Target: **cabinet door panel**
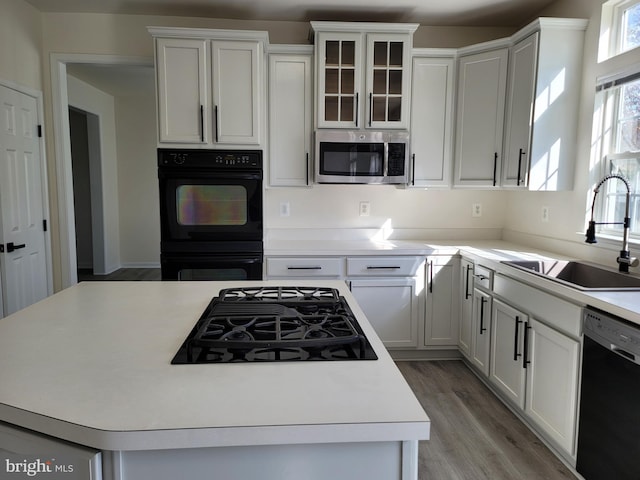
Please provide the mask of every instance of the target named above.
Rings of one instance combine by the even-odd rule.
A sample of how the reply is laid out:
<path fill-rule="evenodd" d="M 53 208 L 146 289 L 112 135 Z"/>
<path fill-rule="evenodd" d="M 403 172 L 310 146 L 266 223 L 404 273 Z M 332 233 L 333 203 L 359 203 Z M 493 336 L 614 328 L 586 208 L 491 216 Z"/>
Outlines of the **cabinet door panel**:
<path fill-rule="evenodd" d="M 515 309 L 499 301 L 494 299 L 492 311 L 492 330 L 490 380 L 499 389 L 515 404 L 520 408 L 524 408 L 526 370 L 523 358 L 523 337 L 527 316 Z"/>
<path fill-rule="evenodd" d="M 208 140 L 207 101 L 206 42 L 202 40 L 192 39 L 158 38 L 156 45 L 156 57 L 158 89 L 159 142 L 188 143 L 204 143 Z"/>
<path fill-rule="evenodd" d="M 481 53 L 461 58 L 458 71 L 459 79 L 458 88 L 456 158 L 456 185 L 496 186 L 500 178 L 500 163 L 502 159 L 502 140 L 503 132 L 508 50 L 505 48 L 494 51 Z"/>
<path fill-rule="evenodd" d="M 529 332 L 529 344 L 528 348 L 530 364 L 528 370 L 527 386 L 526 415 L 542 429 L 562 448 L 571 455 L 575 450 L 575 432 L 577 407 L 580 347 L 579 342 L 570 338 L 535 320 L 531 320 L 530 324 L 532 328 Z"/>
<path fill-rule="evenodd" d="M 215 141 L 219 143 L 236 144 L 260 144 L 260 122 L 261 108 L 259 84 L 262 49 L 260 42 L 244 41 L 222 41 L 216 40 L 211 42 L 212 48 L 212 79 L 214 114 L 214 133 Z"/>
<path fill-rule="evenodd" d="M 538 48 L 538 32 L 518 43 L 513 47 L 509 64 L 509 101 L 507 107 L 507 115 L 502 185 L 507 186 L 526 187 L 528 178 L 531 136 L 533 125 L 533 108 Z"/>
<path fill-rule="evenodd" d="M 425 345 L 455 346 L 458 342 L 458 319 L 457 310 L 454 299 L 454 294 L 457 277 L 457 262 L 450 259 L 429 259 L 427 285 L 425 327 Z"/>
<path fill-rule="evenodd" d="M 491 312 L 492 296 L 479 290 L 475 289 L 474 292 L 473 318 L 472 345 L 471 344 L 472 361 L 480 370 L 484 375 L 488 376 L 489 372 L 491 327 Z"/>
<path fill-rule="evenodd" d="M 461 295 L 459 335 L 459 347 L 462 353 L 469 358 L 471 354 L 471 349 L 473 314 L 473 263 L 467 260 L 461 260 L 460 285 L 460 293 Z"/>
<path fill-rule="evenodd" d="M 411 107 L 411 151 L 414 164 L 413 169 L 412 185 L 421 187 L 428 186 L 448 186 L 450 182 L 450 175 L 452 156 L 452 130 L 451 125 L 453 102 L 453 78 L 454 60 L 449 58 L 433 58 L 419 57 L 413 59 Z"/>
<path fill-rule="evenodd" d="M 311 106 L 312 98 L 311 55 L 271 54 L 270 58 L 269 79 L 269 146 L 270 184 L 280 186 L 307 186 L 309 174 L 309 153 L 311 148 L 312 126 Z"/>
<path fill-rule="evenodd" d="M 419 308 L 419 298 L 414 279 L 384 279 L 386 280 L 351 281 L 351 290 L 359 305 L 383 342 L 388 347 L 417 347 L 417 323 Z"/>
<path fill-rule="evenodd" d="M 358 33 L 330 33 L 320 32 L 317 39 L 317 63 L 318 67 L 317 78 L 317 125 L 321 128 L 359 128 L 362 117 L 359 113 L 361 99 L 362 43 L 362 35 Z"/>

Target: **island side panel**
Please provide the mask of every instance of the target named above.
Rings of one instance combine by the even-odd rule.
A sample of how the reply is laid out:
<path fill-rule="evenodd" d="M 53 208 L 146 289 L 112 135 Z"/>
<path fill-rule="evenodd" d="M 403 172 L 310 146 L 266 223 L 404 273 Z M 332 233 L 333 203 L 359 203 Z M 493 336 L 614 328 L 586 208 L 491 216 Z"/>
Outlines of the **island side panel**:
<path fill-rule="evenodd" d="M 407 449 L 402 442 L 365 442 L 359 443 L 307 444 L 235 447 L 114 452 L 103 457 L 118 464 L 118 468 L 104 470 L 114 472 L 112 479 L 105 476 L 104 480 L 175 480 L 188 474 L 189 478 L 206 478 L 210 480 L 245 480 L 249 478 L 259 478 L 263 480 L 328 480 L 351 480 L 359 478 L 370 480 L 417 480 L 417 469 L 402 473 L 406 463 L 403 457 Z"/>

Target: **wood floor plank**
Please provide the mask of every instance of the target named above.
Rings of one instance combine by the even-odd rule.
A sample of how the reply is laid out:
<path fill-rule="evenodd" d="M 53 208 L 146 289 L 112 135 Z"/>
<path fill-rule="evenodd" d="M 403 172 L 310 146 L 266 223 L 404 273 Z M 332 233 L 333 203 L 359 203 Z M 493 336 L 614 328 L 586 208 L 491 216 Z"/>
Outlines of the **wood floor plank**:
<path fill-rule="evenodd" d="M 398 362 L 397 365 L 431 419 L 431 439 L 419 444 L 419 480 L 425 480 L 543 480 L 567 480 L 576 478 L 568 468 L 505 406 L 494 395 L 469 369 L 462 361 L 449 360 L 445 361 L 422 361 Z"/>

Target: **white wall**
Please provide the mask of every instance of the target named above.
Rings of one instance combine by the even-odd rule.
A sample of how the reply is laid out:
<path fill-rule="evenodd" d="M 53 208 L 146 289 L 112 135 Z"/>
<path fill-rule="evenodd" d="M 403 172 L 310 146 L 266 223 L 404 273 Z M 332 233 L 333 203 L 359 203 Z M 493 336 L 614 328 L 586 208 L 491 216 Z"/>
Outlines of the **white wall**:
<path fill-rule="evenodd" d="M 67 78 L 68 100 L 69 105 L 91 113 L 99 117 L 100 125 L 100 147 L 101 165 L 103 217 L 104 253 L 104 270 L 95 273 L 110 273 L 120 267 L 120 250 L 118 180 L 116 130 L 115 102 L 113 97 L 76 78 L 69 75 Z"/>
<path fill-rule="evenodd" d="M 155 91 L 152 82 L 146 95 L 126 96 L 117 96 L 115 100 L 118 162 L 118 186 L 120 230 L 120 261 L 122 267 L 159 267 L 160 248 L 159 200 L 157 172 Z"/>
<path fill-rule="evenodd" d="M 22 0 L 0 0 L 0 79 L 37 90 L 42 91 L 41 53 L 42 49 L 42 33 L 41 14 L 34 8 Z"/>

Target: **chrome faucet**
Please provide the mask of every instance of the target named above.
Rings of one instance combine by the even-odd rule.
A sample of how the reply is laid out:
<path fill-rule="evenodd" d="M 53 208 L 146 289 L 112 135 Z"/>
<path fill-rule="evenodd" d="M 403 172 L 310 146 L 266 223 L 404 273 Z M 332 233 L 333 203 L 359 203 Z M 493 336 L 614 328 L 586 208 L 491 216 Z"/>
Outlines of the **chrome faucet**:
<path fill-rule="evenodd" d="M 591 210 L 591 217 L 586 234 L 586 243 L 597 243 L 595 232 L 595 226 L 600 224 L 619 225 L 623 225 L 623 242 L 622 249 L 617 259 L 619 266 L 619 271 L 625 273 L 629 273 L 629 266 L 636 267 L 639 263 L 638 259 L 630 256 L 629 245 L 629 239 L 630 219 L 629 215 L 630 205 L 630 195 L 631 191 L 629 182 L 626 178 L 618 174 L 612 174 L 604 177 L 598 184 L 594 190 L 593 200 Z M 614 178 L 622 181 L 625 185 L 627 191 L 626 195 L 625 216 L 623 222 L 594 222 L 595 200 L 600 188 L 605 182 Z"/>

